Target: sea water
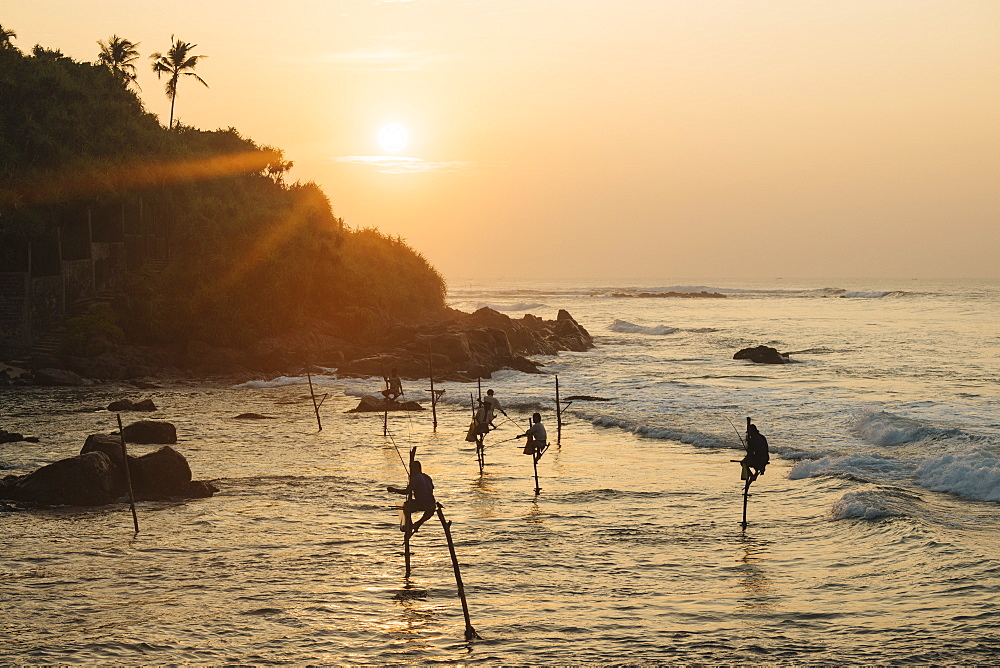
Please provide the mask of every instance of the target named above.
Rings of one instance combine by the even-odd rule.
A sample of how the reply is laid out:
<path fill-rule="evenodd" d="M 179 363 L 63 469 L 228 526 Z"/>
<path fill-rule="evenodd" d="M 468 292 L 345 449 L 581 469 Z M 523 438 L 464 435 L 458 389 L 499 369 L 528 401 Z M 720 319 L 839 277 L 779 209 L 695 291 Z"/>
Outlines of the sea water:
<path fill-rule="evenodd" d="M 340 379 L 333 370 L 312 378 L 324 400 L 319 431 L 305 377 L 268 378 L 236 385 L 218 381 L 172 382 L 149 392 L 111 384 L 82 389 L 20 388 L 0 392 L 1 428 L 40 436 L 40 443 L 0 444 L 2 473 L 22 473 L 78 452 L 88 433 L 113 431 L 116 417 L 103 408 L 116 397 L 153 398 L 160 410 L 153 416 L 173 422 L 196 478 L 214 480 L 220 491 L 213 499 L 138 503 L 139 535 L 125 506 L 0 512 L 0 661 L 7 663 L 623 663 L 666 662 L 747 663 L 993 663 L 1000 648 L 1000 286 L 997 282 L 896 280 L 495 282 L 451 281 L 449 302 L 464 311 L 487 305 L 516 317 L 527 311 L 550 319 L 565 308 L 596 337 L 593 351 L 544 357 L 540 376 L 501 370 L 481 386 L 494 389 L 508 415 L 488 437 L 483 474 L 465 437 L 477 384 L 446 383 L 435 432 L 430 412 L 390 414 L 385 438 L 381 414 L 345 414 L 361 394 L 377 392 L 382 379 Z M 464 641 L 465 623 L 441 523 L 435 517 L 413 538 L 413 574 L 406 579 L 392 485 L 405 485 L 404 461 L 415 446 L 455 538 L 472 623 L 483 640 Z M 773 460 L 752 488 L 742 529 L 741 436 L 749 416 L 768 438 Z M 519 435 L 534 411 L 541 412 L 553 445 L 538 463 L 539 493 Z M 761 344 L 790 353 L 790 365 L 762 365 L 731 359 L 738 349 Z M 573 400 L 564 413 L 560 440 L 554 407 L 556 374 L 562 398 L 583 395 L 610 401 Z M 406 397 L 429 405 L 428 380 L 404 381 Z M 725 298 L 657 298 L 649 293 L 718 292 Z M 261 412 L 267 420 L 235 420 L 243 412 Z M 159 446 L 130 446 L 137 455 Z"/>

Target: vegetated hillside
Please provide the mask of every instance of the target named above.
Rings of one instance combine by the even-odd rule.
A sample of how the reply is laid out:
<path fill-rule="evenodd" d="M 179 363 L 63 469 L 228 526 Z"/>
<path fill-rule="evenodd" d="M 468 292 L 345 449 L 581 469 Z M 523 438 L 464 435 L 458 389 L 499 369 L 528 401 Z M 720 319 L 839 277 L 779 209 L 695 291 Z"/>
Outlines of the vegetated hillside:
<path fill-rule="evenodd" d="M 276 335 L 314 320 L 336 321 L 360 307 L 370 307 L 397 319 L 434 314 L 444 307 L 444 281 L 423 257 L 400 240 L 371 229 L 353 230 L 336 217 L 326 196 L 315 183 L 286 185 L 284 177 L 291 165 L 279 150 L 258 145 L 232 128 L 207 132 L 178 124 L 170 131 L 144 110 L 140 99 L 104 66 L 74 60 L 38 46 L 28 55 L 8 44 L 0 46 L 0 248 L 0 263 L 16 266 L 29 243 L 54 238 L 57 229 L 89 210 L 133 204 L 164 227 L 169 259 L 165 266 L 133 268 L 113 307 L 129 341 L 144 343 L 174 343 L 195 339 L 221 345 L 240 346 L 261 337 Z"/>

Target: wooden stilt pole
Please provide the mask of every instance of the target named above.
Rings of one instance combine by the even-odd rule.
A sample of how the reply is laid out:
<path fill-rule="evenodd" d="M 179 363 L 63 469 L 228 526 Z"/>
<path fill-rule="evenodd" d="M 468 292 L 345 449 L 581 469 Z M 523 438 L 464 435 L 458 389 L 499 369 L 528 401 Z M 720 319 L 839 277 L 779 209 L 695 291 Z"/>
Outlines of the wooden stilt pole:
<path fill-rule="evenodd" d="M 744 531 L 748 526 L 747 517 L 747 509 L 750 485 L 756 480 L 758 474 L 751 471 L 748 465 L 739 460 L 731 460 L 740 462 L 746 475 L 746 479 L 743 494 L 743 513 L 741 526 Z M 749 441 L 750 437 L 749 428 L 751 424 L 751 417 L 746 417 L 747 425 L 746 439 L 744 442 L 744 446 L 747 451 L 749 457 Z"/>
<path fill-rule="evenodd" d="M 532 454 L 533 460 L 535 483 L 535 496 L 539 495 L 541 490 L 539 485 L 537 465 L 538 460 L 540 456 L 536 447 L 536 451 Z"/>
<path fill-rule="evenodd" d="M 437 395 L 434 386 L 434 373 L 430 347 L 428 353 L 428 359 L 430 383 L 430 389 L 432 408 L 433 427 L 436 431 L 438 424 L 436 414 Z"/>
<path fill-rule="evenodd" d="M 117 419 L 119 430 L 126 486 L 129 497 L 135 532 L 136 536 L 139 532 L 139 528 L 132 485 L 131 486 L 130 470 L 128 462 L 128 457 L 122 422 L 120 414 L 117 414 Z"/>
<path fill-rule="evenodd" d="M 557 435 L 557 445 L 561 445 L 561 434 L 562 424 L 561 413 L 562 409 L 560 399 L 559 379 L 557 374 L 555 377 L 556 389 L 555 391 L 556 395 Z"/>
<path fill-rule="evenodd" d="M 319 408 L 311 379 L 310 365 L 307 360 L 306 369 L 307 377 L 311 396 L 317 421 L 319 431 L 322 431 L 322 425 L 320 415 Z"/>
<path fill-rule="evenodd" d="M 384 376 L 385 386 L 386 391 L 384 397 L 384 413 L 383 436 L 387 436 L 388 405 L 389 400 L 388 395 L 389 384 L 388 383 L 387 377 Z"/>
<path fill-rule="evenodd" d="M 446 520 L 442 508 L 442 504 L 437 503 L 437 514 L 442 524 L 448 545 L 456 580 L 457 588 L 463 610 L 466 625 L 464 636 L 466 640 L 481 639 L 481 637 L 472 626 L 466 597 L 458 560 L 450 530 L 451 525 L 451 521 Z"/>
<path fill-rule="evenodd" d="M 410 540 L 413 534 L 408 527 L 404 534 L 404 549 L 405 571 L 405 577 L 409 578 L 411 571 L 411 561 Z M 416 451 L 416 447 L 412 447 L 409 456 L 409 462 L 408 475 L 412 475 L 413 467 L 413 463 L 415 459 Z M 408 479 L 407 483 L 410 490 L 406 497 L 405 503 L 411 502 L 413 497 L 413 492 L 411 483 L 412 481 Z M 404 521 L 411 519 L 404 508 Z"/>

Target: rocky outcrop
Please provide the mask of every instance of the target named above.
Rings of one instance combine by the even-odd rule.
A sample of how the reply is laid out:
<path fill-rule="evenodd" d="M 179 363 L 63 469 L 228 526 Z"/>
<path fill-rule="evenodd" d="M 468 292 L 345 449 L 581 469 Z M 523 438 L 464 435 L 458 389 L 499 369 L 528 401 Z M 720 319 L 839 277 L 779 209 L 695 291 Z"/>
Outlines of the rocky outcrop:
<path fill-rule="evenodd" d="M 173 444 L 177 442 L 176 428 L 173 424 L 165 421 L 143 420 L 124 426 L 123 432 L 126 441 L 130 443 L 147 444 Z"/>
<path fill-rule="evenodd" d="M 361 357 L 345 362 L 337 371 L 343 376 L 380 376 L 395 367 L 403 378 L 426 377 L 433 365 L 435 378 L 442 380 L 468 380 L 491 377 L 492 372 L 505 368 L 513 369 L 527 373 L 540 373 L 538 364 L 529 359 L 527 355 L 553 355 L 562 350 L 584 351 L 593 347 L 592 336 L 567 312 L 561 309 L 553 322 L 529 315 L 516 320 L 489 308 L 483 308 L 471 314 L 450 310 L 447 318 L 430 323 L 392 326 L 373 342 L 378 354 Z"/>
<path fill-rule="evenodd" d="M 152 399 L 146 399 L 136 402 L 126 398 L 112 402 L 108 405 L 107 410 L 116 412 L 121 411 L 143 411 L 150 412 L 158 410 Z"/>
<path fill-rule="evenodd" d="M 33 376 L 35 385 L 48 386 L 84 386 L 90 384 L 90 382 L 74 372 L 66 369 L 54 368 L 42 368 L 34 371 Z"/>
<path fill-rule="evenodd" d="M 734 354 L 733 359 L 740 360 L 746 359 L 756 363 L 773 364 L 784 364 L 790 362 L 789 355 L 780 353 L 774 348 L 762 345 L 751 348 L 746 348 L 741 350 Z"/>
<path fill-rule="evenodd" d="M 345 411 L 351 413 L 364 412 L 407 411 L 420 411 L 425 409 L 420 404 L 414 401 L 406 401 L 402 402 L 390 401 L 370 395 L 364 395 L 356 408 Z"/>
<path fill-rule="evenodd" d="M 225 375 L 251 378 L 264 374 L 299 374 L 306 360 L 315 367 L 336 368 L 341 376 L 381 376 L 396 367 L 403 378 L 427 377 L 432 364 L 436 379 L 457 381 L 491 377 L 492 372 L 507 368 L 529 373 L 539 373 L 539 364 L 528 358 L 537 355 L 554 355 L 561 351 L 583 351 L 593 347 L 592 337 L 566 310 L 560 310 L 555 320 L 547 320 L 528 314 L 517 320 L 486 307 L 471 314 L 445 308 L 426 320 L 397 321 L 380 311 L 365 307 L 348 310 L 327 321 L 309 323 L 282 335 L 258 340 L 240 349 L 218 346 L 194 339 L 182 344 L 157 347 L 119 344 L 103 339 L 87 349 L 87 357 L 49 357 L 33 365 L 33 383 L 53 385 L 82 385 L 92 383 L 90 379 L 106 381 L 146 378 Z"/>
<path fill-rule="evenodd" d="M 52 463 L 24 476 L 7 476 L 0 483 L 0 499 L 40 505 L 96 506 L 124 500 L 127 494 L 123 465 L 124 461 L 120 438 L 116 435 L 94 434 L 89 436 L 79 455 Z M 203 498 L 212 496 L 218 489 L 208 481 L 193 481 L 190 468 L 184 456 L 167 445 L 158 450 L 136 457 L 129 455 L 127 459 L 133 492 L 136 500 L 161 500 L 175 498 Z"/>

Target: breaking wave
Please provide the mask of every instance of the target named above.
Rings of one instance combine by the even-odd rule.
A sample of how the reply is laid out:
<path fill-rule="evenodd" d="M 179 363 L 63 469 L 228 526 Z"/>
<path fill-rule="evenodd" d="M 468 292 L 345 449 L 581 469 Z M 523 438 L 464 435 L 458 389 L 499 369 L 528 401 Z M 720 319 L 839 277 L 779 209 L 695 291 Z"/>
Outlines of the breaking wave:
<path fill-rule="evenodd" d="M 969 451 L 945 454 L 925 460 L 916 470 L 917 483 L 933 491 L 952 493 L 969 498 L 986 501 L 1000 501 L 1000 458 L 994 450 L 983 447 Z"/>
<path fill-rule="evenodd" d="M 957 429 L 944 430 L 932 427 L 921 422 L 882 411 L 865 411 L 857 416 L 850 428 L 852 432 L 861 439 L 874 445 L 885 446 L 893 446 L 916 442 L 930 438 L 951 437 L 964 435 Z"/>
<path fill-rule="evenodd" d="M 831 513 L 834 519 L 852 519 L 875 520 L 890 517 L 902 517 L 909 516 L 915 501 L 920 498 L 897 489 L 880 488 L 873 490 L 863 490 L 847 492 L 833 505 Z"/>

